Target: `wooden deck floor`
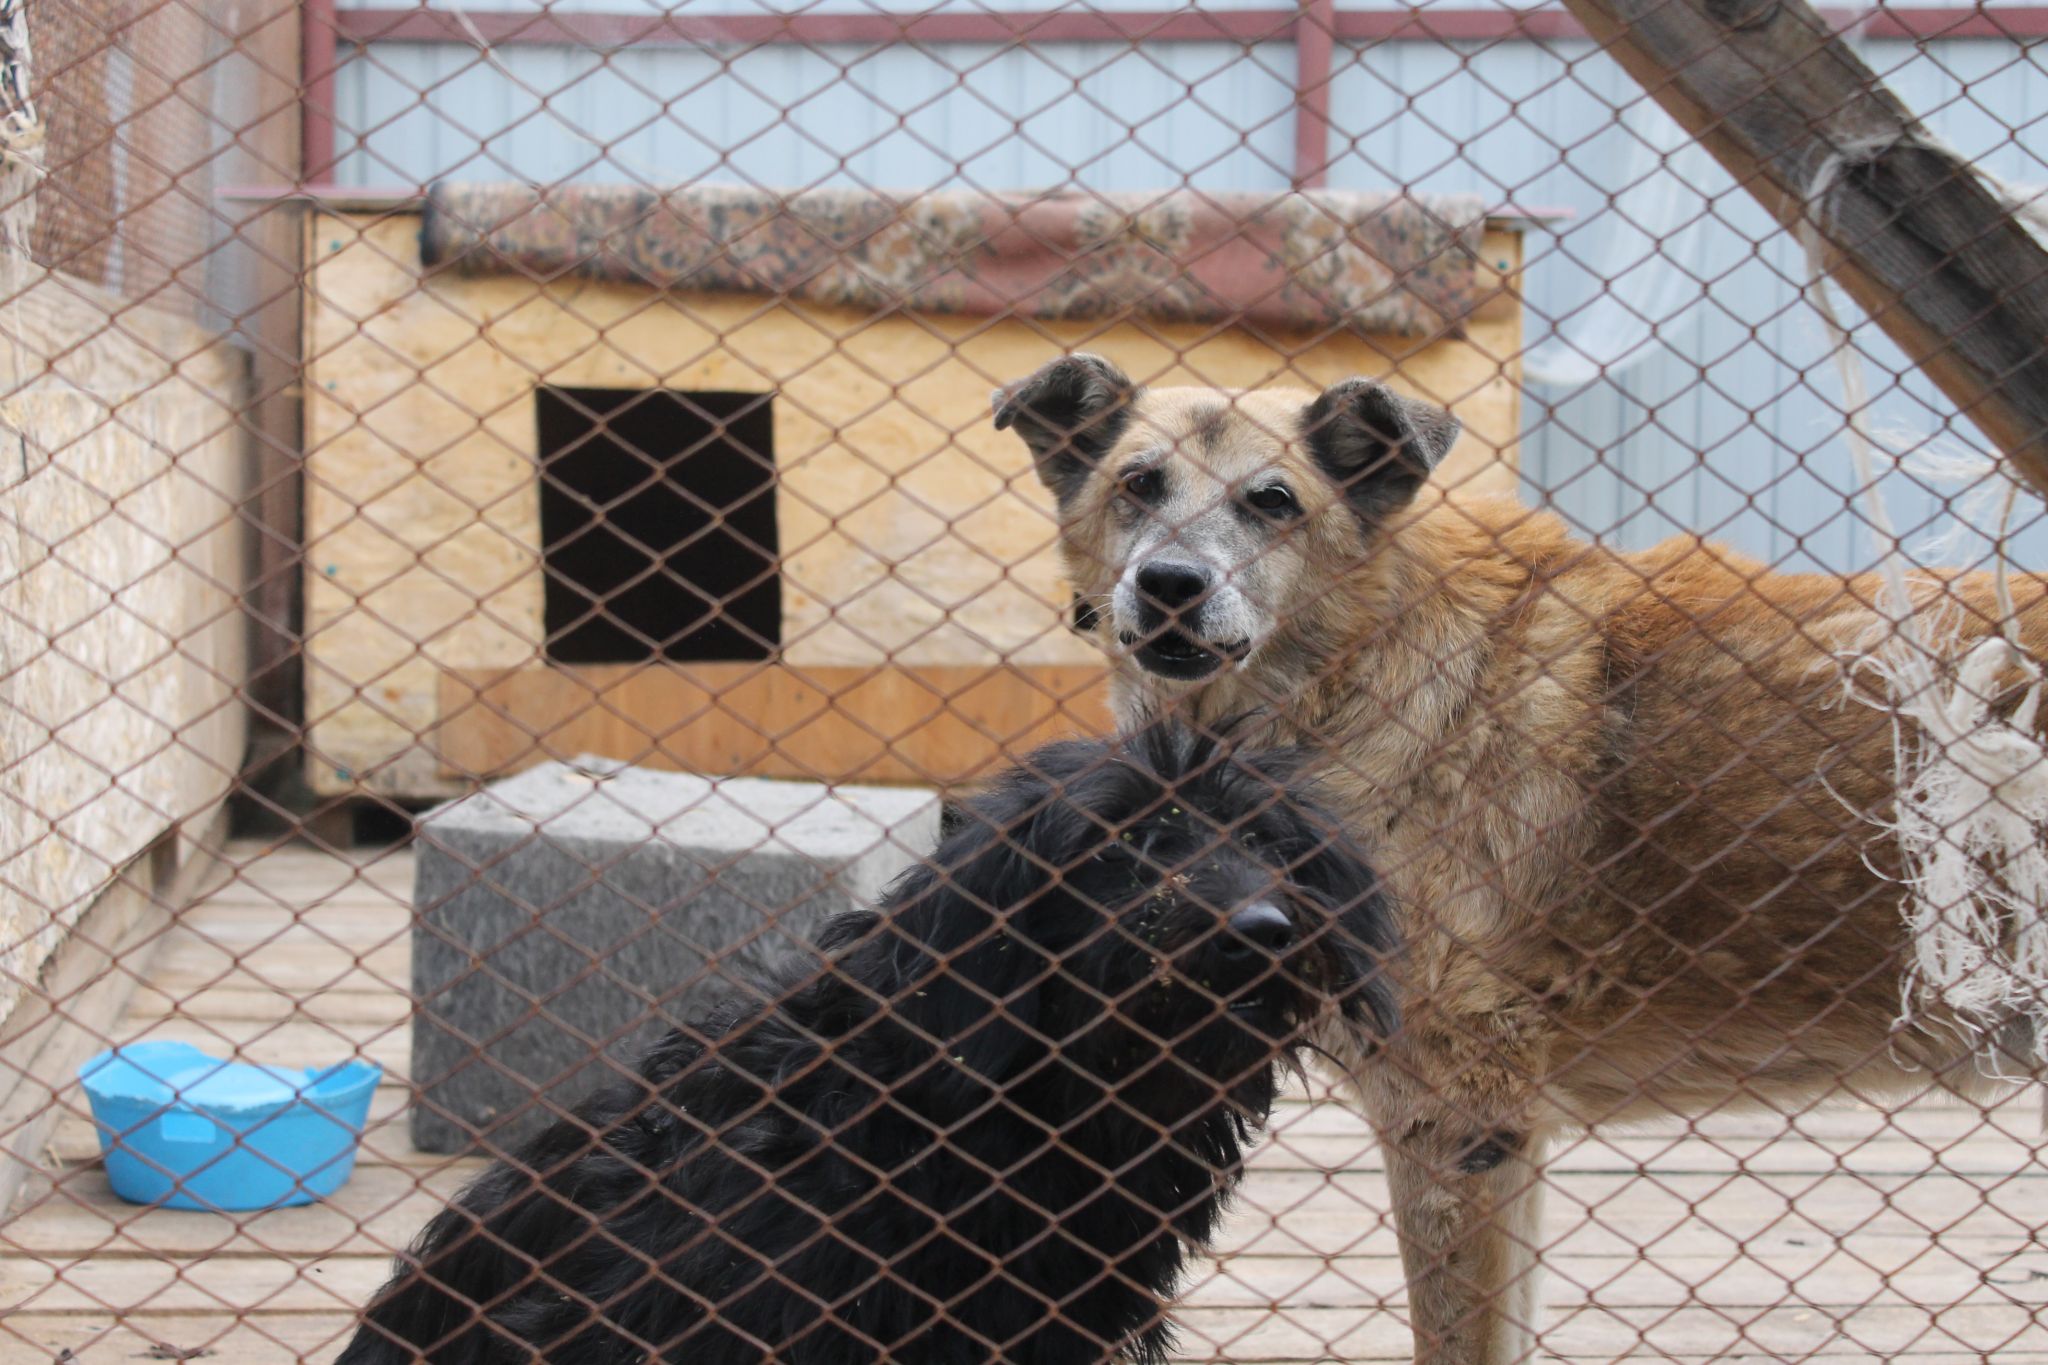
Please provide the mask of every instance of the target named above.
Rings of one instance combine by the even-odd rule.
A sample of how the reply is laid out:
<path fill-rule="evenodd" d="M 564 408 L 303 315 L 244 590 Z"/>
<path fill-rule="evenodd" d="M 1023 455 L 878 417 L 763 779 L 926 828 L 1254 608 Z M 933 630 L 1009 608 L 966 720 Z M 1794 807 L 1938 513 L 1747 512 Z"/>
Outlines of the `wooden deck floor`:
<path fill-rule="evenodd" d="M 1583 1141 L 1559 1159 L 1549 1206 L 1546 1356 L 1569 1359 L 1858 1360 L 2048 1362 L 2047 1188 L 2037 1098 L 2029 1093 L 1991 1113 L 1920 1105 L 1891 1115 L 1847 1105 L 1789 1119 L 1754 1115 Z M 203 1358 L 218 1365 L 331 1360 L 357 1306 L 384 1275 L 389 1254 L 474 1167 L 414 1151 L 398 1118 L 405 1100 L 410 856 L 400 852 L 345 861 L 295 846 L 266 854 L 239 848 L 240 875 L 182 916 L 120 1029 L 121 1040 L 174 1036 L 279 1063 L 366 1053 L 389 1072 L 355 1178 L 327 1205 L 237 1218 L 134 1208 L 114 1200 L 96 1163 L 90 1126 L 74 1117 L 53 1142 L 50 1168 L 0 1230 L 0 1360 L 102 1362 Z M 1220 1254 L 1188 1295 L 1183 1347 L 1193 1359 L 1246 1362 L 1406 1360 L 1402 1286 L 1374 1145 L 1357 1120 L 1336 1104 L 1291 1102 L 1261 1150 Z"/>

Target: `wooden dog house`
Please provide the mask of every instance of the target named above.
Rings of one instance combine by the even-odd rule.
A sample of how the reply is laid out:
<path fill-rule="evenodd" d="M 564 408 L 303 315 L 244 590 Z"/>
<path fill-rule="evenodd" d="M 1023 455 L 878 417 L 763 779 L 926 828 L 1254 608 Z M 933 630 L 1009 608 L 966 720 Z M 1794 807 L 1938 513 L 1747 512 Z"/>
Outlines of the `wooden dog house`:
<path fill-rule="evenodd" d="M 308 214 L 305 680 L 311 781 L 317 791 L 431 799 L 550 757 L 586 753 L 701 771 L 868 781 L 956 781 L 1041 738 L 1104 725 L 1099 658 L 1068 626 L 1051 510 L 1020 443 L 988 422 L 990 389 L 1070 347 L 1103 351 L 1147 382 L 1319 386 L 1353 373 L 1378 374 L 1452 406 L 1466 426 L 1448 474 L 1468 484 L 1513 489 L 1518 419 L 1520 226 L 1463 201 L 1341 195 L 1154 198 L 1139 204 L 953 196 L 750 199 L 740 191 L 646 192 L 456 186 L 408 203 L 328 200 Z"/>

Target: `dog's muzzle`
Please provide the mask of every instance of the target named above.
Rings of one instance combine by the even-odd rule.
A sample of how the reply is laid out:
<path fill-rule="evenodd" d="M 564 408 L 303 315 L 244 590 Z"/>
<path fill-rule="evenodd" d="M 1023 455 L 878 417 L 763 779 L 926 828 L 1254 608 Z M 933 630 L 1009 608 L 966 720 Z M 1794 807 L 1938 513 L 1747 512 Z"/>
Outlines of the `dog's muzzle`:
<path fill-rule="evenodd" d="M 1298 935 L 1293 923 L 1281 909 L 1269 902 L 1262 901 L 1236 911 L 1227 922 L 1227 934 L 1221 949 L 1228 955 L 1246 957 L 1259 952 L 1278 959 L 1297 942 Z"/>
<path fill-rule="evenodd" d="M 1213 571 L 1203 566 L 1156 559 L 1141 566 L 1136 576 L 1138 629 L 1119 632 L 1119 640 L 1148 672 L 1176 680 L 1197 680 L 1219 669 L 1225 660 L 1242 660 L 1249 648 L 1248 640 L 1216 641 L 1207 639 L 1200 622 L 1216 586 Z"/>
<path fill-rule="evenodd" d="M 1229 1014 L 1252 1025 L 1264 1037 L 1277 1041 L 1289 1035 L 1297 1023 L 1309 1011 L 1294 969 L 1296 956 L 1304 950 L 1301 934 L 1293 920 L 1278 905 L 1262 900 L 1233 912 L 1218 935 L 1214 947 L 1223 968 L 1234 980 L 1225 1006 Z"/>

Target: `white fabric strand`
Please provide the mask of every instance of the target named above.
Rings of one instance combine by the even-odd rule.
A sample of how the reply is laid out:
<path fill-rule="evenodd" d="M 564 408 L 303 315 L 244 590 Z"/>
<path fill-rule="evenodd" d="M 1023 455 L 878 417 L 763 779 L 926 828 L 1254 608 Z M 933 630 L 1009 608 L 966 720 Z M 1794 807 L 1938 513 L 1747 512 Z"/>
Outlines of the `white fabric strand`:
<path fill-rule="evenodd" d="M 1897 797 L 1893 814 L 1861 812 L 1898 841 L 1903 914 L 1912 952 L 1902 983 L 1902 1023 L 1960 1027 L 1970 1035 L 1985 1069 L 1995 1075 L 2020 1040 L 2010 1025 L 2029 1023 L 2024 1044 L 2034 1063 L 2048 1062 L 2048 853 L 2048 760 L 2037 731 L 2043 684 L 2042 669 L 2020 649 L 2005 557 L 2005 538 L 2018 486 L 2010 472 L 1997 534 L 1997 590 L 2002 632 L 1962 648 L 1960 611 L 1943 599 L 1941 585 L 1922 582 L 1919 605 L 1880 484 L 1878 445 L 1868 426 L 1863 366 L 1828 296 L 1823 243 L 1810 222 L 1844 168 L 1885 148 L 1846 148 L 1821 167 L 1809 195 L 1809 224 L 1802 229 L 1815 305 L 1825 323 L 1842 380 L 1850 445 L 1881 563 L 1880 626 L 1848 663 L 1849 695 L 1892 715 Z M 1992 712 L 2016 672 L 2024 691 L 2009 721 Z M 1874 694 L 1856 686 L 1859 677 L 1879 684 Z"/>

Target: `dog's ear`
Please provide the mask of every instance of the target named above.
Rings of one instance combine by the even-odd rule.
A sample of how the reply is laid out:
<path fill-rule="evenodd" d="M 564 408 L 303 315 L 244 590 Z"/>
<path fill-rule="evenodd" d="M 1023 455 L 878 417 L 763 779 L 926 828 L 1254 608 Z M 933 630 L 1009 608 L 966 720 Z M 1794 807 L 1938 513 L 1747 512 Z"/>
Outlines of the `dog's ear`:
<path fill-rule="evenodd" d="M 1092 354 L 1078 353 L 1050 362 L 1028 378 L 996 390 L 992 396 L 994 424 L 1000 431 L 1014 426 L 1031 451 L 1038 475 L 1062 504 L 1072 499 L 1093 467 L 1119 439 L 1128 420 L 1130 408 L 1141 389 L 1113 363 Z"/>
<path fill-rule="evenodd" d="M 1339 488 L 1350 505 L 1370 524 L 1408 504 L 1458 436 L 1461 423 L 1444 409 L 1400 395 L 1377 381 L 1352 377 L 1328 388 L 1303 412 L 1302 437 L 1315 463 Z"/>

